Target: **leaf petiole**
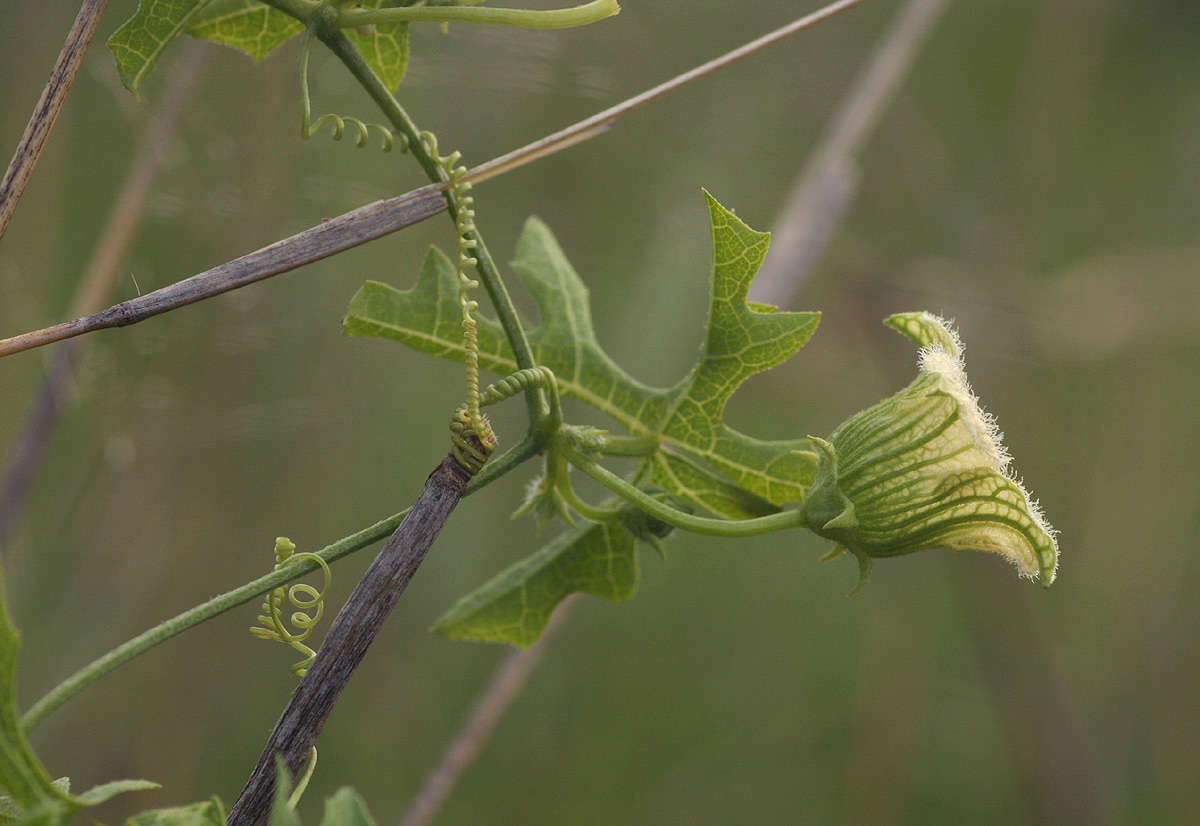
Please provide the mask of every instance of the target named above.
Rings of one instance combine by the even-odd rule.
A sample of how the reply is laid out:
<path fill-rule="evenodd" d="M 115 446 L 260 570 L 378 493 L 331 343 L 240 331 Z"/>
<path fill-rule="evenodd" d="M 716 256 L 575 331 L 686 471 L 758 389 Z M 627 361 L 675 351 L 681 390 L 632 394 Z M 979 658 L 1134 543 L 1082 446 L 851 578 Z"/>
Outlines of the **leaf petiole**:
<path fill-rule="evenodd" d="M 647 456 L 658 450 L 661 444 L 661 438 L 655 434 L 645 434 L 638 436 L 606 436 L 603 444 L 599 449 L 601 453 L 619 456 Z"/>
<path fill-rule="evenodd" d="M 581 516 L 592 522 L 607 522 L 619 516 L 619 508 L 606 508 L 590 505 L 581 498 L 570 483 L 566 458 L 560 450 L 555 450 L 550 462 L 556 466 L 555 478 L 557 490 L 563 501 L 573 509 Z"/>
<path fill-rule="evenodd" d="M 730 520 L 702 517 L 682 512 L 662 502 L 609 471 L 581 452 L 565 445 L 563 451 L 566 458 L 583 473 L 650 515 L 679 529 L 702 534 L 733 537 L 752 536 L 805 525 L 804 508 L 799 508 L 767 516 L 741 520 Z"/>
<path fill-rule="evenodd" d="M 335 26 L 339 28 L 351 28 L 375 24 L 405 22 L 452 22 L 503 25 L 535 29 L 558 29 L 588 25 L 619 13 L 620 8 L 616 0 L 595 0 L 582 5 L 566 9 L 540 10 L 461 6 L 421 6 L 395 7 L 373 10 L 343 10 L 338 13 Z"/>

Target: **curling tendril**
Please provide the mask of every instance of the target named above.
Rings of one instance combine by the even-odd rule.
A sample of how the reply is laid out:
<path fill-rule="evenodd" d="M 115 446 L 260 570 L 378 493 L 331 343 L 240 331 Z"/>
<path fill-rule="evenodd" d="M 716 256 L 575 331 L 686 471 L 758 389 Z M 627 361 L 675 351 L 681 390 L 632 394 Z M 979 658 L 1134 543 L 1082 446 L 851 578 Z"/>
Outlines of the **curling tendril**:
<path fill-rule="evenodd" d="M 519 370 L 499 381 L 488 386 L 479 399 L 482 406 L 491 406 L 531 389 L 547 389 L 557 399 L 557 388 L 555 376 L 549 367 L 541 366 L 532 368 Z"/>
<path fill-rule="evenodd" d="M 421 136 L 428 150 L 442 169 L 449 184 L 449 192 L 454 203 L 458 246 L 456 265 L 459 286 L 458 299 L 462 312 L 462 324 L 466 354 L 466 409 L 468 420 L 476 434 L 482 439 L 484 434 L 483 418 L 480 409 L 479 369 L 478 364 L 478 332 L 472 313 L 478 309 L 478 303 L 469 298 L 469 291 L 478 287 L 478 282 L 467 275 L 467 270 L 478 263 L 472 252 L 477 248 L 474 203 L 470 183 L 464 180 L 467 170 L 466 166 L 458 163 L 462 154 L 456 151 L 444 156 L 438 152 L 436 136 L 426 133 Z"/>
<path fill-rule="evenodd" d="M 298 583 L 273 589 L 261 605 L 262 614 L 257 618 L 260 624 L 249 629 L 254 636 L 287 644 L 306 658 L 290 667 L 297 677 L 303 677 L 315 656 L 315 651 L 304 643 L 323 615 L 325 595 L 331 583 L 331 572 L 325 560 L 313 553 L 295 553 L 295 544 L 285 537 L 277 537 L 275 545 L 275 570 L 297 561 L 307 560 L 315 562 L 323 570 L 324 582 L 320 590 L 308 584 Z M 282 615 L 285 600 L 296 610 L 289 616 L 289 622 L 296 632 L 289 631 Z"/>
<path fill-rule="evenodd" d="M 394 133 L 384 125 L 377 123 L 368 123 L 354 117 L 335 114 L 325 114 L 312 121 L 310 97 L 308 86 L 308 61 L 313 31 L 310 27 L 304 34 L 299 54 L 299 70 L 302 107 L 301 138 L 307 140 L 322 129 L 326 124 L 331 125 L 331 138 L 336 141 L 341 141 L 348 125 L 356 132 L 356 144 L 360 149 L 367 145 L 371 130 L 380 134 L 382 151 L 390 152 L 396 140 Z M 406 136 L 401 135 L 399 140 L 401 151 L 405 153 L 410 147 Z"/>

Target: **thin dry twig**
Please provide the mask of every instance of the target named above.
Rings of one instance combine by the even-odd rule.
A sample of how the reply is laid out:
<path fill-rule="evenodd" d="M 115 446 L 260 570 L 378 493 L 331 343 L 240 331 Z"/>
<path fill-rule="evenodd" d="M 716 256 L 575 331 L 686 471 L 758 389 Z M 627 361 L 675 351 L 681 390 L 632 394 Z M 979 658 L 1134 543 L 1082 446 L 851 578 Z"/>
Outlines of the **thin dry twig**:
<path fill-rule="evenodd" d="M 469 715 L 443 753 L 438 765 L 429 773 L 401 820 L 400 826 L 428 826 L 434 819 L 461 776 L 475 761 L 488 742 L 503 716 L 521 693 L 532 672 L 544 657 L 552 637 L 565 622 L 578 596 L 573 595 L 559 606 L 536 643 L 525 650 L 514 650 L 498 665 L 489 682 L 478 696 Z"/>
<path fill-rule="evenodd" d="M 203 45 L 193 42 L 169 75 L 164 102 L 152 124 L 144 132 L 131 161 L 130 168 L 73 299 L 70 315 L 80 316 L 100 309 L 117 276 L 118 266 L 125 258 L 142 220 L 152 185 L 166 158 L 168 146 L 173 142 L 185 105 L 193 90 L 203 62 Z M 19 515 L 60 413 L 66 401 L 80 355 L 80 342 L 71 341 L 55 350 L 20 435 L 15 441 L 10 460 L 0 483 L 0 554 L 7 549 L 6 538 Z"/>
<path fill-rule="evenodd" d="M 887 34 L 843 100 L 801 175 L 793 186 L 781 216 L 773 230 L 770 251 L 750 290 L 754 300 L 782 307 L 789 305 L 834 233 L 856 191 L 859 179 L 857 160 L 887 106 L 909 70 L 918 51 L 947 4 L 947 0 L 911 0 L 900 10 Z"/>
<path fill-rule="evenodd" d="M 36 105 L 8 168 L 0 184 L 0 237 L 2 237 L 48 138 L 96 29 L 100 18 L 110 0 L 84 0 L 48 80 Z"/>

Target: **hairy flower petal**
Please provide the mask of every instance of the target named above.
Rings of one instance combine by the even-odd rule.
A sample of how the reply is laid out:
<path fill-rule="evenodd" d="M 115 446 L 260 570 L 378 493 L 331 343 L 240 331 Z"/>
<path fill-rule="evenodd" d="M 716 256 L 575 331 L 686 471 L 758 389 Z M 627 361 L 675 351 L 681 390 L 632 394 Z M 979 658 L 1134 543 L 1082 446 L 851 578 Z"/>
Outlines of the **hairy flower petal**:
<path fill-rule="evenodd" d="M 819 467 L 806 504 L 806 518 L 810 528 L 858 556 L 865 575 L 871 558 L 900 555 L 927 548 L 989 551 L 1006 557 L 1023 576 L 1041 577 L 1047 587 L 1056 577 L 1058 550 L 1054 533 L 1034 501 L 1011 471 L 1011 462 L 993 418 L 981 408 L 968 383 L 963 365 L 961 341 L 946 321 L 924 312 L 893 315 L 884 322 L 920 346 L 918 376 L 906 389 L 843 422 L 828 441 L 811 436 L 818 453 Z"/>

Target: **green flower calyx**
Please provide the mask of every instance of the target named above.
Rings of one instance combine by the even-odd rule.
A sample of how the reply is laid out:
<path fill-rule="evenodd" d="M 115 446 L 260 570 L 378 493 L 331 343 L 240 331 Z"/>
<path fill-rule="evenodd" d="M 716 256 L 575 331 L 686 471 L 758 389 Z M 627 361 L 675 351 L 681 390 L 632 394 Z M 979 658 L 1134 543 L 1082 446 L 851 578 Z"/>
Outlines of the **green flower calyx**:
<path fill-rule="evenodd" d="M 892 315 L 884 322 L 920 346 L 918 377 L 907 388 L 848 419 L 826 440 L 810 436 L 818 456 L 817 474 L 806 501 L 806 520 L 812 531 L 837 543 L 833 556 L 849 550 L 858 558 L 864 583 L 873 558 L 902 555 L 926 548 L 972 549 L 999 553 L 1015 565 L 1022 576 L 1039 577 L 1047 587 L 1055 580 L 1059 552 L 1055 535 L 1037 505 L 1011 471 L 1011 462 L 993 418 L 981 409 L 968 384 L 963 366 L 961 342 L 946 321 L 925 312 Z"/>

